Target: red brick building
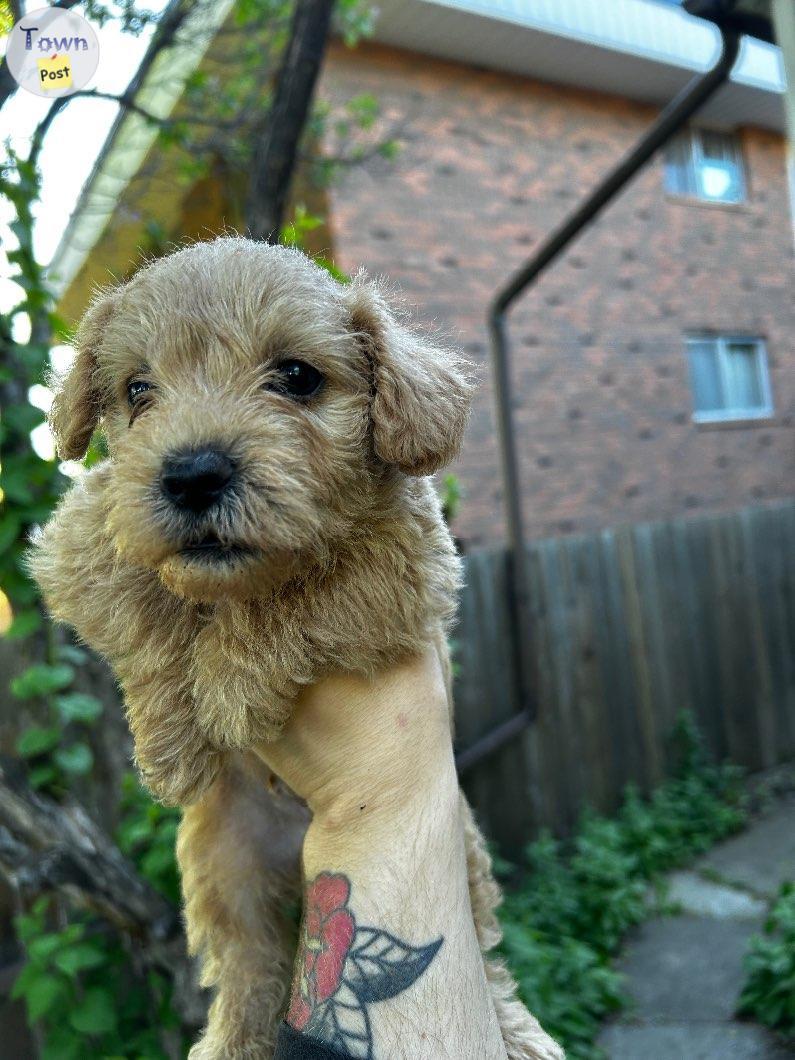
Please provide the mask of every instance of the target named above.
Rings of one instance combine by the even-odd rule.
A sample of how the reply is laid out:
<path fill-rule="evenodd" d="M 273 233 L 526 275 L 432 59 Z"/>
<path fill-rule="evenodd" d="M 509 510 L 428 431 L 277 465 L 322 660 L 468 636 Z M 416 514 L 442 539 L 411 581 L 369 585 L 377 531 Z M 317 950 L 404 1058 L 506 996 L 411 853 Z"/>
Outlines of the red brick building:
<path fill-rule="evenodd" d="M 769 101 L 741 99 L 741 87 L 732 83 L 705 118 L 707 169 L 713 152 L 716 172 L 687 175 L 693 143 L 681 144 L 652 164 L 539 282 L 511 316 L 515 404 L 528 534 L 541 537 L 696 511 L 726 510 L 789 494 L 795 489 L 795 314 L 792 218 L 782 126 Z M 455 468 L 466 493 L 456 529 L 471 548 L 499 541 L 502 533 L 501 485 L 486 329 L 486 306 L 496 290 L 580 199 L 638 139 L 658 110 L 648 102 L 451 61 L 379 44 L 352 51 L 333 49 L 322 88 L 333 99 L 371 92 L 402 131 L 403 148 L 395 161 L 376 160 L 353 170 L 332 193 L 333 246 L 339 264 L 387 274 L 426 320 L 459 340 L 480 369 L 481 385 L 463 453 Z M 476 48 L 490 28 L 484 25 L 461 29 Z M 690 23 L 679 13 L 661 9 L 656 14 Z M 460 13 L 440 10 L 451 28 Z M 647 76 L 638 95 L 654 90 Z"/>
<path fill-rule="evenodd" d="M 782 63 L 777 49 L 747 39 L 731 80 L 706 108 L 692 131 L 649 167 L 546 274 L 510 316 L 514 394 L 528 534 L 546 536 L 680 514 L 731 509 L 791 494 L 795 485 L 795 318 L 792 211 L 786 169 Z M 394 132 L 402 147 L 394 161 L 377 157 L 351 168 L 329 194 L 330 248 L 340 267 L 387 275 L 426 322 L 462 345 L 480 370 L 481 384 L 462 456 L 454 469 L 465 489 L 456 529 L 469 548 L 498 543 L 502 536 L 501 482 L 486 331 L 487 305 L 498 288 L 551 230 L 637 140 L 659 110 L 694 74 L 715 62 L 717 31 L 658 0 L 381 0 L 374 41 L 351 51 L 334 44 L 325 66 L 320 92 L 332 102 L 370 94 L 381 103 L 383 130 Z M 130 211 L 118 210 L 103 234 L 91 189 L 103 187 L 103 154 L 54 263 L 78 304 L 92 276 L 85 254 L 105 264 L 125 248 Z M 201 237 L 218 218 L 202 215 L 194 230 Z M 167 230 L 187 234 L 184 216 Z"/>

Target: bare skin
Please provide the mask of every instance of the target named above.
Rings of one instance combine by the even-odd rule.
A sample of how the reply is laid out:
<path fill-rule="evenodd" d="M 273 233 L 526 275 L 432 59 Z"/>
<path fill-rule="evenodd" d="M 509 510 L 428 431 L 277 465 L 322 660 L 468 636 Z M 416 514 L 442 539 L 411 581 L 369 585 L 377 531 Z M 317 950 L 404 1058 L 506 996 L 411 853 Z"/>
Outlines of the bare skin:
<path fill-rule="evenodd" d="M 414 1060 L 418 1057 L 496 1060 L 506 1055 L 477 939 L 468 891 L 463 818 L 453 758 L 445 684 L 436 652 L 428 652 L 370 681 L 354 677 L 333 677 L 304 690 L 280 739 L 257 748 L 261 757 L 309 806 L 314 816 L 304 842 L 305 911 L 288 1020 L 296 1028 L 354 1056 Z"/>

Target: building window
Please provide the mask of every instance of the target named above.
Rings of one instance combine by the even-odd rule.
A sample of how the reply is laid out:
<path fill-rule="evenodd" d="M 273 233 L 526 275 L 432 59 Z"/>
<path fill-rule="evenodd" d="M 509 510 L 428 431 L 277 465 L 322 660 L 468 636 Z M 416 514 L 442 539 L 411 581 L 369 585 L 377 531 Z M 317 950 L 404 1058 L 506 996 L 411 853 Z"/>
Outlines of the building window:
<path fill-rule="evenodd" d="M 737 138 L 732 134 L 701 129 L 691 128 L 672 140 L 668 145 L 665 162 L 665 187 L 671 194 L 695 197 L 706 201 L 726 203 L 737 203 L 745 200 L 745 180 L 741 153 Z"/>
<path fill-rule="evenodd" d="M 773 410 L 766 351 L 763 341 L 755 338 L 738 337 L 693 336 L 686 341 L 694 405 L 694 418 L 696 422 L 710 422 L 759 418 L 772 416 Z"/>

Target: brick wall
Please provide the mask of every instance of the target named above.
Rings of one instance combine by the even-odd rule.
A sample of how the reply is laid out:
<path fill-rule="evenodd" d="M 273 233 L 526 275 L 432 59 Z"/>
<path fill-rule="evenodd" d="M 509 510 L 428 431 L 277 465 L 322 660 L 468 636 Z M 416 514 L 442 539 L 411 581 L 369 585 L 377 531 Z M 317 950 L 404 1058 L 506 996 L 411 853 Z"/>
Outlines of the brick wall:
<path fill-rule="evenodd" d="M 741 132 L 749 189 L 747 205 L 723 206 L 675 199 L 665 195 L 661 161 L 652 164 L 545 276 L 511 316 L 516 407 L 528 532 L 532 537 L 572 532 L 694 511 L 726 510 L 792 493 L 795 485 L 795 326 L 793 238 L 781 137 L 747 128 Z M 387 273 L 425 321 L 457 339 L 480 367 L 482 382 L 462 456 L 454 469 L 464 484 L 465 498 L 456 529 L 470 547 L 498 542 L 502 534 L 501 492 L 485 322 L 487 301 L 505 278 L 638 137 L 655 114 L 648 106 L 562 88 L 371 45 L 352 52 L 333 48 L 324 74 L 323 91 L 331 101 L 371 92 L 382 102 L 385 127 L 400 126 L 403 146 L 396 162 L 376 158 L 350 170 L 332 193 L 332 228 L 336 261 L 348 270 L 362 263 L 374 274 Z M 754 334 L 767 340 L 775 413 L 769 422 L 719 427 L 695 426 L 682 336 L 694 329 Z"/>

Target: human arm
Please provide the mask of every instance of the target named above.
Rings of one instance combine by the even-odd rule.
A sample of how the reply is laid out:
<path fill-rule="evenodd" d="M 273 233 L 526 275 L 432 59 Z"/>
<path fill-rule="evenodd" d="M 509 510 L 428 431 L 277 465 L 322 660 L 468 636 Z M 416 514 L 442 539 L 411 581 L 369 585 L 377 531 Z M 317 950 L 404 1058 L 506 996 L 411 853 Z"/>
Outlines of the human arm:
<path fill-rule="evenodd" d="M 485 974 L 470 907 L 460 801 L 452 753 L 447 701 L 441 669 L 435 653 L 430 652 L 373 679 L 333 677 L 303 691 L 281 739 L 258 748 L 263 759 L 309 804 L 314 816 L 304 843 L 305 911 L 288 1019 L 291 1025 L 351 1056 L 400 1057 L 502 1058 L 506 1056 Z"/>

